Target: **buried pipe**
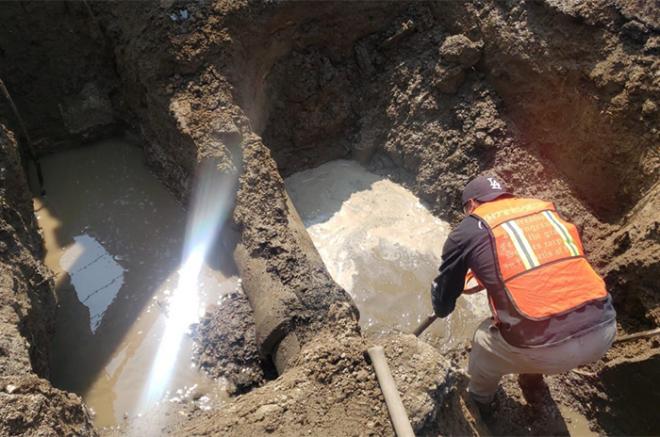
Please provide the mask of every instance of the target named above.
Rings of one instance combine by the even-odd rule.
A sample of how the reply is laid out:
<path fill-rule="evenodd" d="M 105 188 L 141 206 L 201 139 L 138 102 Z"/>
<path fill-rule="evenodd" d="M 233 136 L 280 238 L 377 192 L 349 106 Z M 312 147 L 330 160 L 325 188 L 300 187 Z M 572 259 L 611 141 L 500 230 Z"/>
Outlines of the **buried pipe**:
<path fill-rule="evenodd" d="M 414 433 L 401 399 L 394 380 L 390 371 L 382 346 L 375 346 L 368 349 L 368 353 L 370 357 L 380 385 L 397 437 L 414 437 Z"/>

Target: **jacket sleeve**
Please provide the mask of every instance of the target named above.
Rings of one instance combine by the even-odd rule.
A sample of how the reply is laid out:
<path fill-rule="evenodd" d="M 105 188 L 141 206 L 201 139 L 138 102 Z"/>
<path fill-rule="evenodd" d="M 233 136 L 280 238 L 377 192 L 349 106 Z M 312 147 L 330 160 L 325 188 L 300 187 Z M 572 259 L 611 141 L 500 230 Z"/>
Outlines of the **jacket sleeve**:
<path fill-rule="evenodd" d="M 465 278 L 468 269 L 466 256 L 462 247 L 461 242 L 456 240 L 456 236 L 452 232 L 446 241 L 443 250 L 442 259 L 442 263 L 440 267 L 440 273 L 433 282 L 431 290 L 432 302 L 433 308 L 436 315 L 441 318 L 448 316 L 455 309 L 456 301 L 463 291 Z"/>

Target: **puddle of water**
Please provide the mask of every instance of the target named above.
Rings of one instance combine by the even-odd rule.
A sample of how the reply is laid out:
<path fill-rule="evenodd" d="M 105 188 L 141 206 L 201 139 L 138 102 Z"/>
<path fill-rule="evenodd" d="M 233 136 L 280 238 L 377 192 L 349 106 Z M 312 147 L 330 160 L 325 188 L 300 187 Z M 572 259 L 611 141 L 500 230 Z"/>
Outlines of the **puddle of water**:
<path fill-rule="evenodd" d="M 350 293 L 361 312 L 361 323 L 366 332 L 381 333 L 393 328 L 410 333 L 431 311 L 430 284 L 437 274 L 444 242 L 450 230 L 449 224 L 433 216 L 412 192 L 389 180 L 368 171 L 354 161 L 336 160 L 313 169 L 294 174 L 285 181 L 287 189 L 313 241 L 333 278 Z M 449 318 L 435 322 L 427 331 L 426 338 L 444 351 L 460 341 L 471 338 L 479 322 L 490 315 L 485 295 L 481 293 L 460 298 L 455 311 Z"/>
<path fill-rule="evenodd" d="M 177 287 L 187 213 L 144 166 L 141 150 L 121 140 L 111 140 L 87 147 L 55 154 L 41 159 L 48 191 L 44 199 L 35 199 L 38 221 L 43 233 L 46 248 L 45 263 L 55 272 L 58 313 L 52 351 L 52 382 L 57 386 L 80 394 L 96 414 L 95 421 L 98 426 L 110 426 L 150 405 L 138 405 L 144 392 L 151 366 L 168 323 L 168 304 Z M 199 397 L 202 392 L 214 402 L 221 402 L 226 396 L 221 386 L 210 380 L 191 364 L 192 342 L 186 335 L 178 352 L 169 360 L 175 362 L 166 397 L 177 401 L 186 395 Z M 229 254 L 220 270 L 204 266 L 198 280 L 200 314 L 207 303 L 213 303 L 237 286 Z"/>
<path fill-rule="evenodd" d="M 564 406 L 560 406 L 559 409 L 564 419 L 570 436 L 581 437 L 597 437 L 599 434 L 592 431 L 589 427 L 589 421 L 583 414 Z"/>

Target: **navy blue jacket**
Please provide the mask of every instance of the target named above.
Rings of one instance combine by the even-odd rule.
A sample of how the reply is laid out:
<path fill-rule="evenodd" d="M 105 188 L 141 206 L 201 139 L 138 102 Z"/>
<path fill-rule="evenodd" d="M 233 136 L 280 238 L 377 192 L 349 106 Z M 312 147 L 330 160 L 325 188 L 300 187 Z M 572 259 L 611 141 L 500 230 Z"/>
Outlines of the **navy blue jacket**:
<path fill-rule="evenodd" d="M 609 294 L 605 301 L 590 303 L 566 314 L 541 321 L 530 320 L 521 315 L 513 306 L 506 294 L 503 283 L 498 275 L 494 250 L 489 233 L 485 225 L 476 216 L 467 216 L 449 235 L 444 245 L 439 276 L 434 280 L 431 292 L 434 311 L 441 318 L 448 316 L 454 309 L 458 298 L 462 292 L 467 271 L 471 269 L 486 288 L 490 299 L 494 302 L 497 311 L 498 327 L 504 339 L 509 343 L 518 347 L 540 347 L 560 343 L 568 339 L 582 335 L 613 320 L 616 316 Z"/>

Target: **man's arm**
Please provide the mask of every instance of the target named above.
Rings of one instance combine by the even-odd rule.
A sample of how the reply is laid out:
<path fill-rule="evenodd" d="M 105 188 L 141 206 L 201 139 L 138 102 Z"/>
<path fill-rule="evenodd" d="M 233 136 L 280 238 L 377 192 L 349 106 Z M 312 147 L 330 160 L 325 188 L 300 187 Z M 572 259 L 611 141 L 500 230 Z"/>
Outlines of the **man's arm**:
<path fill-rule="evenodd" d="M 433 282 L 431 291 L 433 308 L 436 315 L 441 318 L 448 316 L 455 308 L 456 301 L 463 291 L 466 276 L 468 268 L 465 253 L 460 241 L 456 241 L 453 231 L 446 241 L 443 250 L 442 259 L 442 263 L 440 267 L 440 274 Z"/>

